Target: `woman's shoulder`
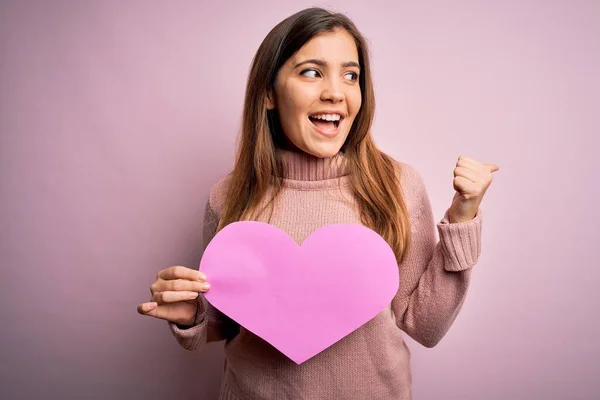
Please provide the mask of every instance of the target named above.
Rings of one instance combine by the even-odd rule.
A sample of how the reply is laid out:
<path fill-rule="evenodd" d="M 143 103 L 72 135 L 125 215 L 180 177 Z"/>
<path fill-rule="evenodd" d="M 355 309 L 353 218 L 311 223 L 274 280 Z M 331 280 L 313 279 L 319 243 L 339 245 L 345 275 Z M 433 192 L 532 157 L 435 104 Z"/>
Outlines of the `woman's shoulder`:
<path fill-rule="evenodd" d="M 223 207 L 224 201 L 228 191 L 229 185 L 231 179 L 231 175 L 227 174 L 216 181 L 211 187 L 209 194 L 209 200 L 208 198 L 209 205 L 213 212 L 220 214 Z"/>
<path fill-rule="evenodd" d="M 426 193 L 424 181 L 420 172 L 412 165 L 407 162 L 396 159 L 392 157 L 388 156 L 393 162 L 402 191 L 404 195 L 410 203 L 417 199 L 421 199 Z M 216 181 L 211 187 L 208 200 L 210 208 L 218 215 L 220 215 L 229 187 L 231 180 L 231 174 L 229 173 Z"/>
<path fill-rule="evenodd" d="M 409 213 L 413 217 L 420 214 L 425 209 L 430 207 L 430 200 L 421 174 L 416 167 L 406 162 L 394 160 L 397 170 L 399 182 L 404 200 Z"/>
<path fill-rule="evenodd" d="M 401 186 L 405 194 L 413 194 L 422 192 L 425 188 L 424 181 L 420 172 L 412 165 L 406 162 L 395 159 L 390 157 L 393 162 L 396 169 L 396 173 L 399 180 Z"/>
<path fill-rule="evenodd" d="M 416 167 L 406 162 L 394 159 L 392 159 L 394 163 L 401 190 L 409 210 L 418 209 L 424 204 L 429 202 L 428 193 L 422 176 Z"/>

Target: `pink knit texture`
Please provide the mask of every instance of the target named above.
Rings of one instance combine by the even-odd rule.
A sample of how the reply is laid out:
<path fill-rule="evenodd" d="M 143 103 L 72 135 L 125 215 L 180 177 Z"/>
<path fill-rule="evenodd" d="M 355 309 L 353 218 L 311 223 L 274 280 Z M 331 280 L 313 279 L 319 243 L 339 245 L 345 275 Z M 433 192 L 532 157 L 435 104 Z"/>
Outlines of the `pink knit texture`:
<path fill-rule="evenodd" d="M 435 225 L 430 201 L 421 177 L 410 165 L 398 161 L 400 168 L 400 182 L 408 207 L 411 224 L 412 242 L 406 258 L 399 266 L 400 277 L 399 290 L 389 306 L 369 322 L 324 351 L 299 366 L 266 342 L 222 314 L 200 296 L 195 326 L 185 329 L 168 323 L 179 344 L 189 350 L 195 350 L 210 341 L 225 341 L 226 366 L 219 400 L 247 399 L 258 400 L 342 399 L 351 400 L 408 400 L 412 398 L 411 385 L 410 352 L 403 338 L 404 332 L 424 346 L 434 347 L 447 332 L 459 312 L 467 292 L 472 267 L 476 264 L 481 248 L 481 209 L 472 221 L 449 224 L 447 214 Z M 343 166 L 341 155 L 330 159 L 320 159 L 304 154 L 285 151 L 282 155 L 287 172 L 283 191 L 277 196 L 273 214 L 266 213 L 260 220 L 271 223 L 289 234 L 299 244 L 315 230 L 324 225 L 338 223 L 360 223 L 360 216 L 350 191 L 348 172 Z M 211 191 L 204 218 L 204 247 L 214 235 L 229 179 L 225 178 L 215 184 Z M 435 230 L 437 226 L 440 241 L 436 243 Z"/>

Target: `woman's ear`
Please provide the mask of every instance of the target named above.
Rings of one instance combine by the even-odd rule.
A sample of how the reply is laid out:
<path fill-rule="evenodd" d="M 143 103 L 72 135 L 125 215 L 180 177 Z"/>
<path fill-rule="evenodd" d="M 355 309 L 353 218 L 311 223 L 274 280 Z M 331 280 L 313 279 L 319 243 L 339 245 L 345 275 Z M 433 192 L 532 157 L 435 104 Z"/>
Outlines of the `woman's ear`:
<path fill-rule="evenodd" d="M 268 90 L 267 92 L 267 96 L 265 101 L 267 109 L 269 110 L 273 110 L 275 107 L 275 103 L 274 94 L 272 90 Z"/>

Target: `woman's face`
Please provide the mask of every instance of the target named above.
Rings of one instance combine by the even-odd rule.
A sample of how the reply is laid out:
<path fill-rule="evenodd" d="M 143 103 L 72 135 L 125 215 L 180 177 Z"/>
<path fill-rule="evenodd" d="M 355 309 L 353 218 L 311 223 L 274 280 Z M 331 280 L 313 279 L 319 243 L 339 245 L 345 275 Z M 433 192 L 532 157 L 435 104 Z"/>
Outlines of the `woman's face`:
<path fill-rule="evenodd" d="M 315 37 L 306 44 L 280 68 L 277 75 L 274 96 L 271 92 L 266 106 L 270 109 L 277 108 L 283 130 L 289 142 L 295 147 L 305 152 L 321 158 L 335 156 L 344 143 L 361 106 L 361 91 L 358 78 L 360 73 L 358 53 L 353 37 L 345 30 L 338 29 Z"/>

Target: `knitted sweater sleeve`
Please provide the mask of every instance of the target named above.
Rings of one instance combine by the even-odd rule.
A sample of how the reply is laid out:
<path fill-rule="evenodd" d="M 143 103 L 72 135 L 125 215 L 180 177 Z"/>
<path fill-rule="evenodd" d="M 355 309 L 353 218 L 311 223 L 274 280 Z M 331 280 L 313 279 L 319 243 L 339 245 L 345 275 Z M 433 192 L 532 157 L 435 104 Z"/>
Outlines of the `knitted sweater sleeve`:
<path fill-rule="evenodd" d="M 196 315 L 194 325 L 190 327 L 182 327 L 169 321 L 168 324 L 178 343 L 184 348 L 188 350 L 194 350 L 209 342 L 213 342 L 225 340 L 234 337 L 237 331 L 237 324 L 216 309 L 200 294 L 198 298 L 198 306 Z M 218 215 L 212 208 L 209 200 L 206 205 L 204 217 L 203 232 L 203 250 L 214 237 L 218 221 Z M 208 280 L 210 283 L 210 276 Z"/>
<path fill-rule="evenodd" d="M 409 212 L 412 239 L 408 252 L 400 265 L 400 287 L 392 302 L 392 307 L 398 326 L 412 338 L 426 347 L 434 347 L 447 332 L 457 316 L 465 299 L 470 280 L 472 268 L 476 263 L 481 251 L 481 235 L 482 217 L 480 209 L 473 220 L 457 223 L 449 223 L 447 210 L 441 221 L 435 224 L 429 197 L 421 177 L 411 166 L 403 165 L 401 180 Z M 436 243 L 435 232 L 436 226 L 440 241 Z"/>

